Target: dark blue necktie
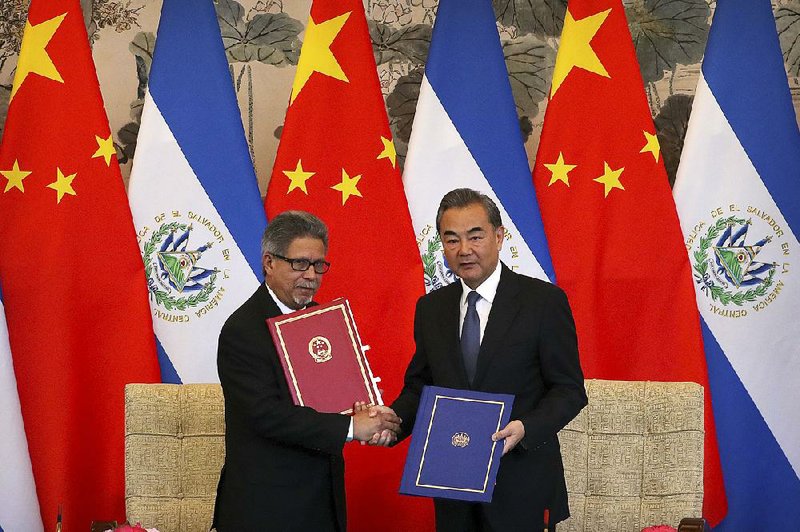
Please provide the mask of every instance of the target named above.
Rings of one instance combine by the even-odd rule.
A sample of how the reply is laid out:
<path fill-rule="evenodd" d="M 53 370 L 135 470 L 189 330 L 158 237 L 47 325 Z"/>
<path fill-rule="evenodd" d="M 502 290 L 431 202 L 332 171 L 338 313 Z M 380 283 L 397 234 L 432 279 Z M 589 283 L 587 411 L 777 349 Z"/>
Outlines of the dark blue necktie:
<path fill-rule="evenodd" d="M 474 380 L 480 348 L 480 320 L 476 308 L 476 304 L 480 296 L 476 291 L 471 291 L 467 296 L 467 308 L 463 324 L 461 335 L 461 347 L 463 359 L 468 379 L 471 385 Z"/>

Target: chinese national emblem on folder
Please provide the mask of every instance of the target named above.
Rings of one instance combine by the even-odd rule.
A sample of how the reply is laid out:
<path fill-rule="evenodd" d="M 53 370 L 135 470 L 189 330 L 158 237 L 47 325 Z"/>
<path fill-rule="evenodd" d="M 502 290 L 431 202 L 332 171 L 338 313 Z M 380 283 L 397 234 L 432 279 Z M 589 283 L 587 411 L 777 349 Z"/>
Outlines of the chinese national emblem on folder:
<path fill-rule="evenodd" d="M 299 311 L 268 319 L 267 323 L 278 353 L 295 404 L 310 407 L 320 412 L 345 413 L 351 411 L 354 401 L 364 401 L 370 404 L 384 404 L 363 350 L 348 301 L 344 299 L 337 299 L 327 304 L 315 306 Z"/>

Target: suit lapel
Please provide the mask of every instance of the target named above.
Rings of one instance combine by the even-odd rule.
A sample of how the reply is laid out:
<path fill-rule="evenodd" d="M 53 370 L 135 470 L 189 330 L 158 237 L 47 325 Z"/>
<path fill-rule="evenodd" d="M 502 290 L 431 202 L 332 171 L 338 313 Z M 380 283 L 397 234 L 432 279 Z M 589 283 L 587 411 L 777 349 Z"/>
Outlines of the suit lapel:
<path fill-rule="evenodd" d="M 272 318 L 281 315 L 282 313 L 276 303 L 271 296 L 264 283 L 262 281 L 255 293 L 256 300 L 259 306 L 258 311 L 261 314 L 266 318 Z"/>
<path fill-rule="evenodd" d="M 495 353 L 499 350 L 515 316 L 519 312 L 521 302 L 517 296 L 519 290 L 516 275 L 503 264 L 502 267 L 500 280 L 487 322 L 478 358 L 475 379 L 472 387 L 478 390 L 487 372 L 490 362 Z"/>

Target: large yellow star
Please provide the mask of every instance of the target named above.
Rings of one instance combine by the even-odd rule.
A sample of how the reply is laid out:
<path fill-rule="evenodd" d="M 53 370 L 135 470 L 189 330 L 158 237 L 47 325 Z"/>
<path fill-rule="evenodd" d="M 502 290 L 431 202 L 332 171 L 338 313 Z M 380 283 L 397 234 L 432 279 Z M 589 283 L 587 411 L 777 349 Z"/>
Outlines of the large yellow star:
<path fill-rule="evenodd" d="M 624 167 L 616 170 L 611 169 L 607 162 L 604 162 L 604 173 L 599 177 L 594 179 L 595 182 L 603 183 L 604 187 L 604 197 L 607 197 L 611 189 L 616 188 L 623 190 L 625 190 L 620 181 L 620 176 L 624 170 Z"/>
<path fill-rule="evenodd" d="M 640 151 L 640 153 L 644 153 L 648 152 L 652 153 L 656 162 L 658 162 L 659 158 L 660 150 L 660 145 L 657 136 L 646 131 L 643 131 L 646 140 L 646 144 Z"/>
<path fill-rule="evenodd" d="M 343 168 L 342 170 L 342 182 L 330 187 L 342 193 L 342 205 L 344 205 L 350 196 L 356 195 L 354 196 L 362 197 L 361 192 L 357 189 L 357 185 L 361 178 L 361 175 L 357 175 L 351 178 Z"/>
<path fill-rule="evenodd" d="M 551 173 L 551 178 L 548 184 L 549 187 L 557 181 L 561 181 L 569 187 L 569 178 L 568 173 L 578 165 L 574 165 L 566 164 L 564 160 L 563 153 L 559 151 L 557 162 L 552 164 L 544 163 L 544 165 Z"/>
<path fill-rule="evenodd" d="M 101 137 L 95 135 L 96 141 L 98 145 L 97 151 L 92 155 L 92 158 L 103 157 L 107 165 L 110 166 L 111 157 L 116 154 L 116 151 L 113 142 L 111 134 L 105 139 Z"/>
<path fill-rule="evenodd" d="M 305 33 L 305 39 L 301 51 L 293 84 L 290 101 L 291 105 L 304 87 L 314 72 L 318 72 L 342 81 L 350 82 L 330 49 L 333 42 L 350 16 L 350 12 L 341 15 L 318 24 L 310 17 Z"/>
<path fill-rule="evenodd" d="M 383 149 L 376 159 L 379 160 L 383 158 L 386 158 L 390 160 L 394 169 L 396 166 L 396 150 L 392 139 L 388 139 L 382 136 L 381 135 L 381 140 L 383 144 Z"/>
<path fill-rule="evenodd" d="M 65 194 L 76 195 L 76 193 L 72 187 L 72 183 L 77 173 L 65 176 L 59 168 L 57 168 L 57 178 L 55 182 L 47 185 L 47 187 L 57 191 L 57 203 L 59 203 Z"/>
<path fill-rule="evenodd" d="M 572 70 L 577 67 L 604 77 L 611 78 L 595 52 L 592 48 L 590 43 L 606 19 L 611 9 L 603 11 L 576 21 L 567 9 L 554 70 L 550 96 L 551 99 Z"/>
<path fill-rule="evenodd" d="M 4 190 L 4 194 L 12 188 L 16 188 L 23 192 L 24 192 L 23 179 L 30 175 L 32 171 L 25 171 L 20 169 L 18 161 L 16 158 L 11 170 L 1 171 L 0 172 L 8 181 Z"/>
<path fill-rule="evenodd" d="M 16 71 L 10 97 L 12 101 L 16 93 L 27 78 L 29 74 L 37 74 L 49 79 L 62 83 L 64 82 L 46 50 L 47 46 L 60 26 L 66 15 L 65 13 L 36 25 L 31 25 L 28 20 L 25 27 Z"/>
<path fill-rule="evenodd" d="M 287 194 L 296 189 L 301 189 L 307 196 L 308 192 L 306 186 L 306 181 L 316 173 L 313 172 L 304 171 L 301 160 L 299 158 L 295 170 L 287 170 L 282 172 L 290 179 L 290 182 Z"/>

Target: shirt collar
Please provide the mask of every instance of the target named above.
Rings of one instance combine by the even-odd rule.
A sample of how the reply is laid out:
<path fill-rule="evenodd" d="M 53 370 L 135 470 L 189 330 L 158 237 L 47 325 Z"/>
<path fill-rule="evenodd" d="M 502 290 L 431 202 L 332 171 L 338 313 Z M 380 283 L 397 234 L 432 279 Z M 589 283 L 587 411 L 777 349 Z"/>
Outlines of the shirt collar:
<path fill-rule="evenodd" d="M 290 308 L 283 303 L 276 295 L 266 281 L 263 282 L 273 300 L 277 305 L 282 314 L 286 314 L 291 313 L 296 311 Z"/>
<path fill-rule="evenodd" d="M 501 269 L 501 263 L 498 261 L 496 268 L 484 282 L 475 289 L 482 298 L 492 304 L 496 294 L 500 279 Z M 462 292 L 460 300 L 460 305 L 465 306 L 466 304 L 466 300 L 468 293 L 473 290 L 466 285 L 462 279 L 460 279 L 462 286 Z"/>

